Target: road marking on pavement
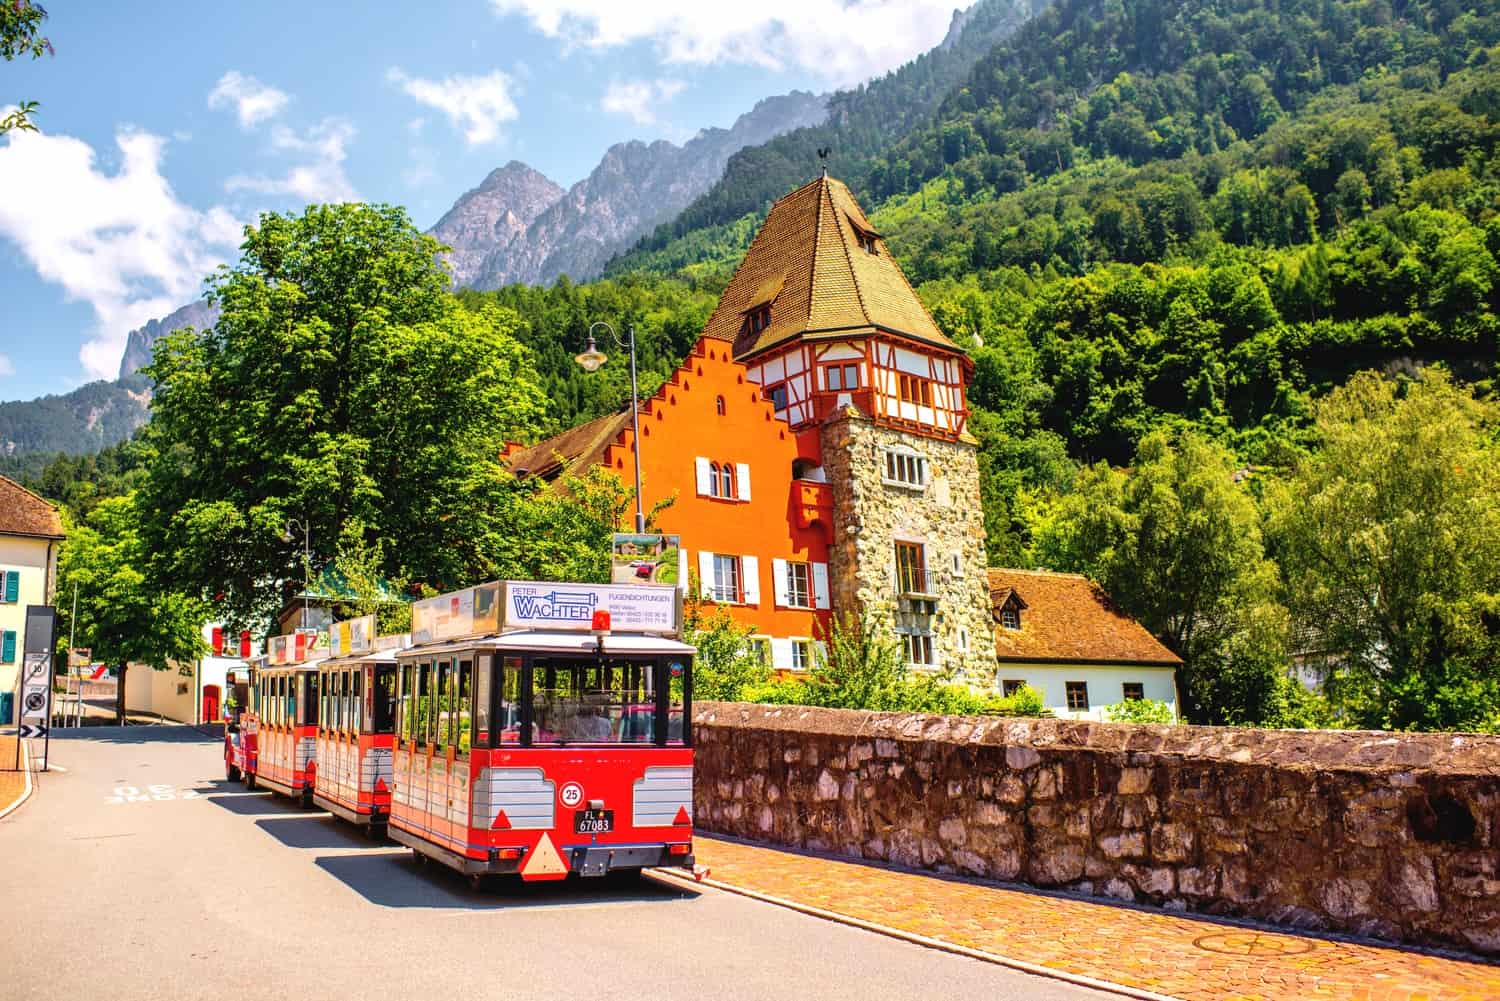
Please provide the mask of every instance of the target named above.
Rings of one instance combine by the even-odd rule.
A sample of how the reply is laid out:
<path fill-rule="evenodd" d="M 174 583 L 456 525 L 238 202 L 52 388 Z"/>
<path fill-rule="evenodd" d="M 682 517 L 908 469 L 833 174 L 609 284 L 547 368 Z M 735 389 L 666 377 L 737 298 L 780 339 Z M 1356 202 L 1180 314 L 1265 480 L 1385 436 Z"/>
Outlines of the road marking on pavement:
<path fill-rule="evenodd" d="M 201 795 L 194 789 L 181 788 L 168 784 L 153 784 L 146 786 L 143 791 L 140 787 L 125 785 L 114 787 L 112 796 L 105 797 L 105 804 L 116 804 L 142 802 L 158 802 L 195 799 Z"/>

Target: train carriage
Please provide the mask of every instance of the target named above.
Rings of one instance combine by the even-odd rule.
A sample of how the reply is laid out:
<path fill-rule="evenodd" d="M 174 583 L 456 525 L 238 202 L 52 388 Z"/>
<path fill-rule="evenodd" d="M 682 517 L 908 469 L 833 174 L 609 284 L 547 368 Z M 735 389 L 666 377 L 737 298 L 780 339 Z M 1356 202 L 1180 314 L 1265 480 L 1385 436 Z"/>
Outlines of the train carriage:
<path fill-rule="evenodd" d="M 673 638 L 680 628 L 681 600 L 675 588 L 644 585 L 575 585 L 510 582 L 489 584 L 415 605 L 412 647 L 398 653 L 394 764 L 395 785 L 388 833 L 395 840 L 472 878 L 505 872 L 540 881 L 668 865 L 692 869 L 692 739 L 690 710 L 693 648 Z"/>
<path fill-rule="evenodd" d="M 312 797 L 314 803 L 347 821 L 380 833 L 389 819 L 393 781 L 392 750 L 397 650 L 406 645 L 407 636 L 376 637 L 374 615 L 336 624 L 330 632 L 330 658 L 318 666 L 320 702 L 315 751 L 317 778 Z"/>
<path fill-rule="evenodd" d="M 270 653 L 250 672 L 251 711 L 243 715 L 238 765 L 248 788 L 254 789 L 260 786 L 310 805 L 316 775 L 316 744 L 319 714 L 318 636 L 301 632 L 271 638 Z"/>

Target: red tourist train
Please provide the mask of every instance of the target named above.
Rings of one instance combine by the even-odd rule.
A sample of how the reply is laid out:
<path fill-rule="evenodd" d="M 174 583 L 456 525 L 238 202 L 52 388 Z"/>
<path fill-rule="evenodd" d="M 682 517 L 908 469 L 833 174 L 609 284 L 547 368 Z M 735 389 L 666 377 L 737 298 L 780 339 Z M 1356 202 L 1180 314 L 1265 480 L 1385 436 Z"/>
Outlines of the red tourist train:
<path fill-rule="evenodd" d="M 310 805 L 315 777 L 315 751 L 319 701 L 317 663 L 305 661 L 317 655 L 318 636 L 313 632 L 302 632 L 271 638 L 269 654 L 248 670 L 250 707 L 240 714 L 238 727 L 226 727 L 225 744 L 226 776 L 231 780 L 241 776 L 247 788 L 254 789 L 260 786 Z"/>
<path fill-rule="evenodd" d="M 319 704 L 315 750 L 316 780 L 312 795 L 313 802 L 336 816 L 379 834 L 390 816 L 392 784 L 392 715 L 395 699 L 396 650 L 406 644 L 406 636 L 376 637 L 374 615 L 336 624 L 330 631 L 330 658 L 317 665 Z"/>
<path fill-rule="evenodd" d="M 505 581 L 421 602 L 414 607 L 412 647 L 398 652 L 394 794 L 388 835 L 423 857 L 439 861 L 477 881 L 487 874 L 512 873 L 531 881 L 666 866 L 692 869 L 692 749 L 690 715 L 693 648 L 676 640 L 681 614 L 680 594 L 671 586 L 542 584 Z"/>

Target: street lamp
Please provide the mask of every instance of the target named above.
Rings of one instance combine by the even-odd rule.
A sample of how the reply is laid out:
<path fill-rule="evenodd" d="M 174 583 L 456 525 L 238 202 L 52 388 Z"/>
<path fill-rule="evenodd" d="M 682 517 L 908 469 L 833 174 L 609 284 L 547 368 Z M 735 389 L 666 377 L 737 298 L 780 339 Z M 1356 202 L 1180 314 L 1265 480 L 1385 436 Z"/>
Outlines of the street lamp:
<path fill-rule="evenodd" d="M 631 385 L 631 419 L 633 442 L 636 510 L 635 517 L 636 534 L 645 534 L 645 517 L 643 512 L 639 429 L 638 418 L 638 393 L 635 331 L 633 325 L 628 328 L 628 343 L 622 340 L 611 325 L 604 321 L 596 321 L 589 328 L 587 349 L 575 357 L 575 361 L 587 372 L 596 372 L 607 360 L 607 356 L 597 348 L 594 333 L 595 328 L 601 327 L 608 331 L 617 346 L 629 349 Z"/>
<path fill-rule="evenodd" d="M 309 615 L 310 565 L 310 526 L 307 522 L 293 518 L 289 519 L 282 535 L 282 542 L 289 543 L 294 542 L 293 527 L 302 532 L 304 543 L 304 574 L 303 605 L 301 627 L 307 630 Z"/>

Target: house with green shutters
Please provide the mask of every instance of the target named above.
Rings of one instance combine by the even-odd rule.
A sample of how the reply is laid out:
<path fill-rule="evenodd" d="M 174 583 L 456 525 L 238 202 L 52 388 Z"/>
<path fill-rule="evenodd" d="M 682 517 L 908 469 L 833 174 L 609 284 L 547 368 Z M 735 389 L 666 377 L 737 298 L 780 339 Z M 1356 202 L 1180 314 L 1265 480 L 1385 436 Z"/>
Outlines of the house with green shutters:
<path fill-rule="evenodd" d="M 10 479 L 0 476 L 0 692 L 14 692 L 17 683 L 24 636 L 26 606 L 51 604 L 55 588 L 58 554 L 64 535 L 61 518 L 56 508 Z"/>

